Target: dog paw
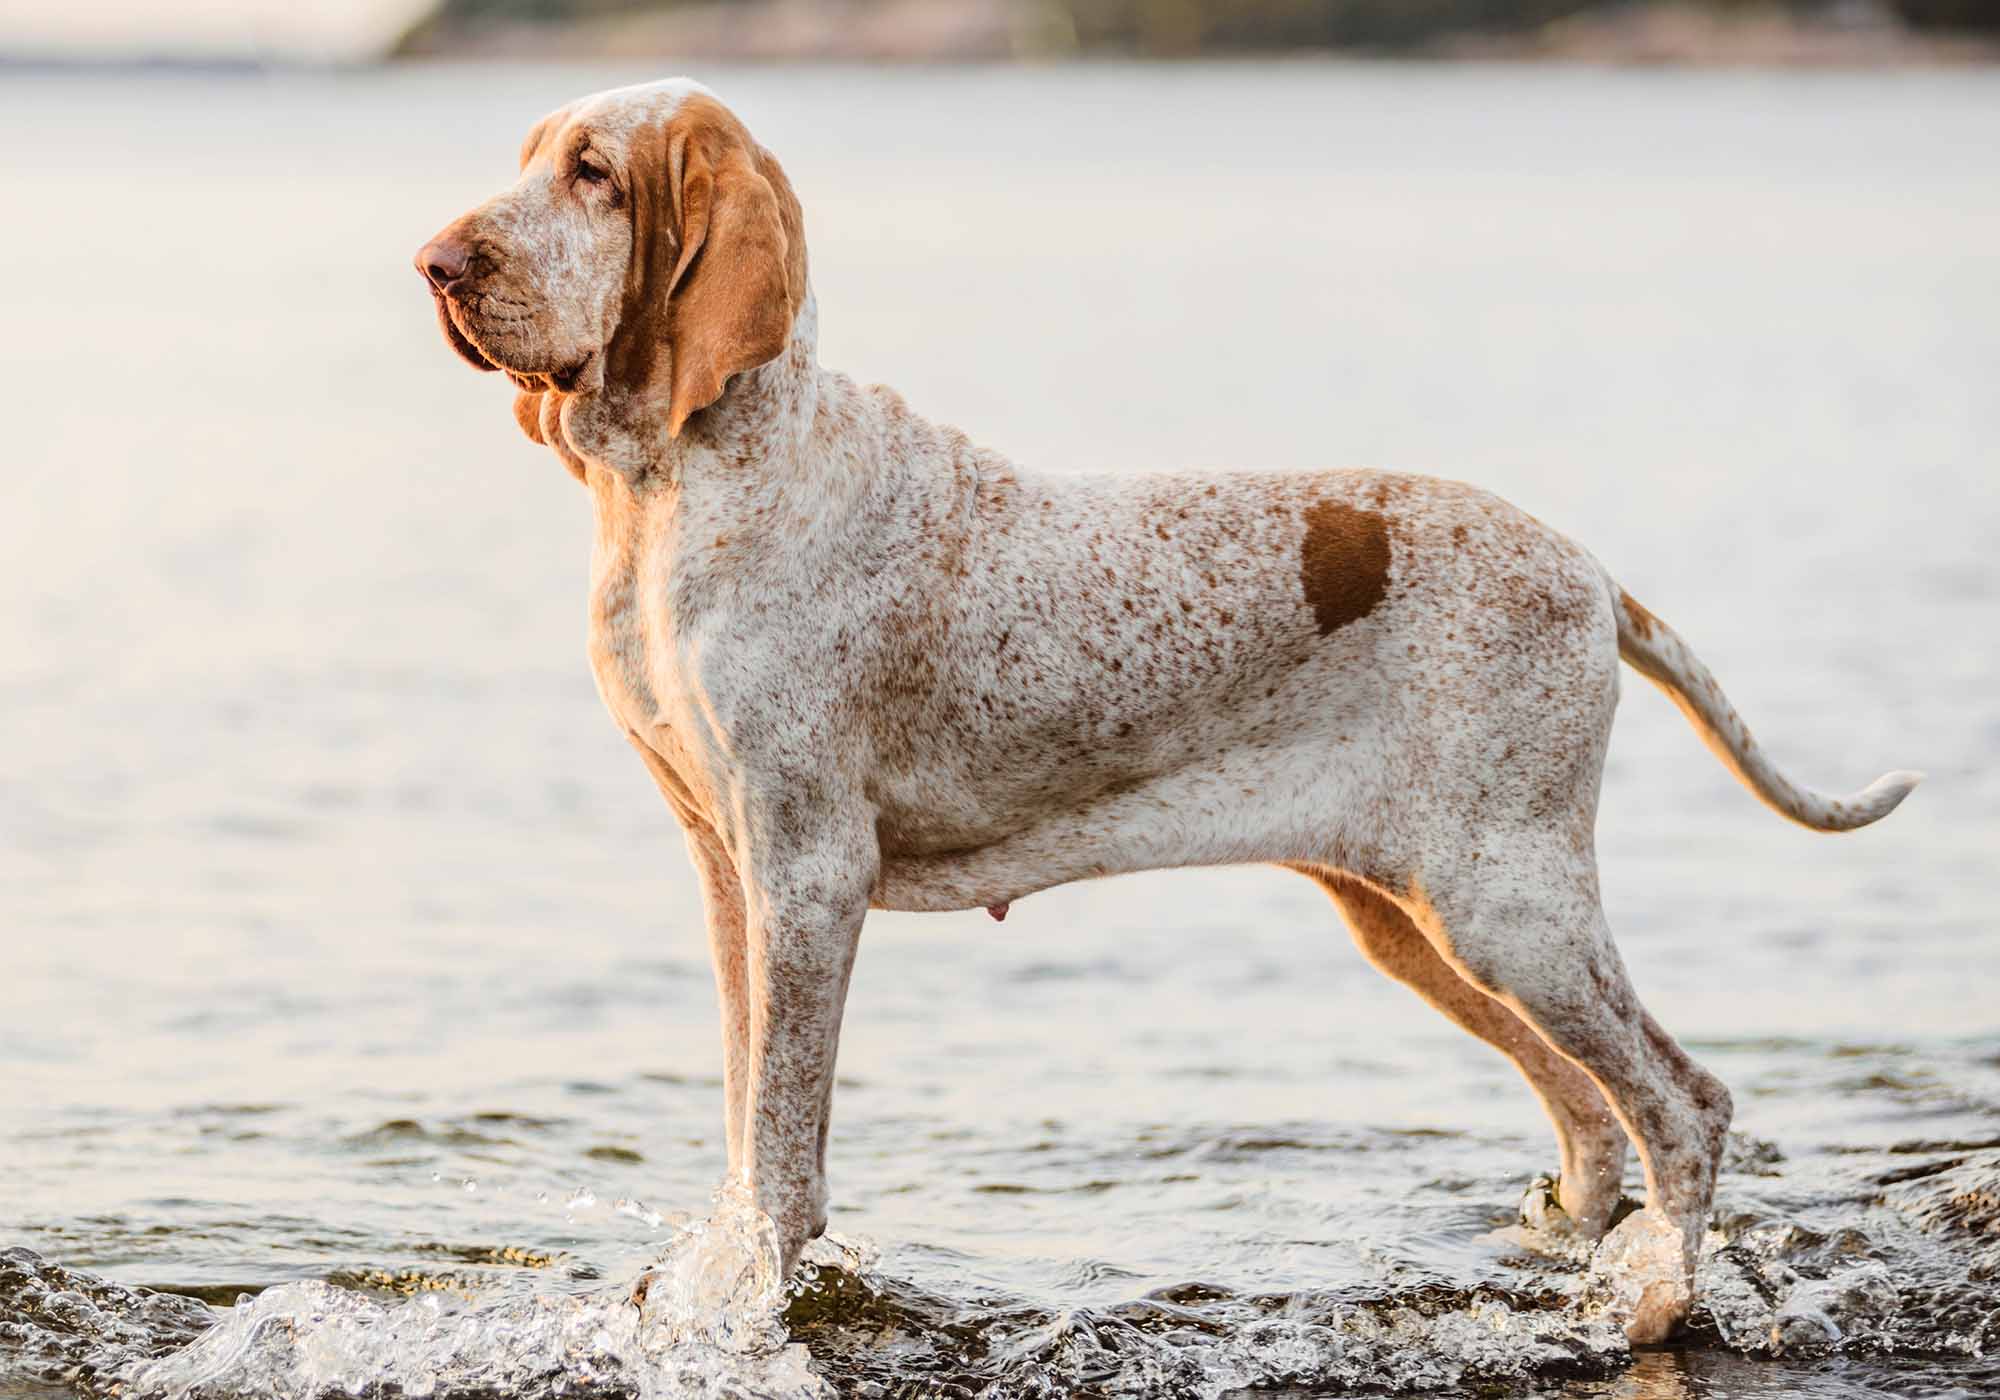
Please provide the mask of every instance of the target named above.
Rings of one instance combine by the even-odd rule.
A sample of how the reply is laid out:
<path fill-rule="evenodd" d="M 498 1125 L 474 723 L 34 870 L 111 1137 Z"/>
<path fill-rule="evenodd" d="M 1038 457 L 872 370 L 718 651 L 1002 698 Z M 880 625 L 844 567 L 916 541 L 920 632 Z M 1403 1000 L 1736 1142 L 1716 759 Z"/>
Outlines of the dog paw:
<path fill-rule="evenodd" d="M 1576 1265 L 1587 1263 L 1594 1241 L 1582 1232 L 1560 1203 L 1556 1178 L 1546 1173 L 1531 1179 L 1520 1201 L 1515 1223 L 1495 1230 L 1483 1237 L 1487 1242 L 1511 1252 L 1534 1258 Z"/>
<path fill-rule="evenodd" d="M 1557 1240 L 1568 1241 L 1578 1233 L 1577 1223 L 1561 1205 L 1557 1178 L 1548 1174 L 1541 1174 L 1530 1180 L 1518 1207 L 1519 1224 L 1525 1230 Z"/>
<path fill-rule="evenodd" d="M 1684 1327 L 1694 1300 L 1685 1254 L 1683 1232 L 1658 1212 L 1644 1208 L 1627 1216 L 1603 1238 L 1592 1257 L 1585 1299 L 1594 1310 L 1620 1323 L 1632 1345 L 1648 1345 L 1666 1341 Z"/>
<path fill-rule="evenodd" d="M 1518 1206 L 1518 1227 L 1530 1235 L 1560 1242 L 1566 1246 L 1579 1246 L 1587 1253 L 1612 1228 L 1642 1208 L 1639 1202 L 1621 1195 L 1606 1210 L 1600 1201 L 1586 1203 L 1595 1213 L 1581 1217 L 1573 1213 L 1562 1198 L 1560 1178 L 1542 1173 L 1531 1180 Z"/>

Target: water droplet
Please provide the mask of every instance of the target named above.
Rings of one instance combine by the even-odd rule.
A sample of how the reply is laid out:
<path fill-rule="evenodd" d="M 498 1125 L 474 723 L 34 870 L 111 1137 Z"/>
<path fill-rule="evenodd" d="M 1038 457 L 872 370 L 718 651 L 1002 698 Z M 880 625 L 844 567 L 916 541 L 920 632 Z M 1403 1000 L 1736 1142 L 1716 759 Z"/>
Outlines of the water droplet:
<path fill-rule="evenodd" d="M 665 1216 L 633 1198 L 618 1198 L 614 1204 L 614 1210 L 618 1213 L 640 1221 L 652 1229 L 657 1229 L 665 1222 Z"/>

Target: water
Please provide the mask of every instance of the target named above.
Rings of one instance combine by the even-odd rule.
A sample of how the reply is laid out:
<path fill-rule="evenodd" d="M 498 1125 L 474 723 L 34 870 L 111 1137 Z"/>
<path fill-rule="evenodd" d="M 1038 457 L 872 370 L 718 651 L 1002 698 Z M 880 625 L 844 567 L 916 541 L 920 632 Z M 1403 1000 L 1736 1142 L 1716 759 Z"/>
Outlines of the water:
<path fill-rule="evenodd" d="M 1599 840 L 1610 919 L 1650 1007 L 1735 1090 L 1739 1120 L 1691 1342 L 1634 1358 L 1588 1310 L 1588 1271 L 1510 1229 L 1553 1145 L 1513 1071 L 1364 966 L 1307 882 L 1260 870 L 1157 874 L 1037 895 L 998 926 L 982 915 L 871 918 L 852 992 L 831 1151 L 835 1234 L 792 1295 L 758 1272 L 756 1221 L 709 1204 L 723 1167 L 715 1013 L 694 880 L 652 787 L 600 710 L 581 654 L 588 505 L 564 472 L 518 437 L 503 388 L 448 355 L 407 257 L 434 228 L 508 177 L 519 133 L 558 100 L 644 72 L 463 69 L 227 78 L 6 75 L 5 375 L 11 398 L 0 560 L 0 1249 L 0 1327 L 0 1393 L 138 1392 L 460 1394 L 1213 1395 L 1244 1387 L 1640 1397 L 2000 1394 L 2000 875 L 1999 617 L 2000 79 L 1989 73 L 1789 76 L 1290 65 L 979 72 L 704 73 L 789 167 L 807 208 L 827 362 L 896 384 L 920 408 L 1043 467 L 1380 464 L 1475 479 L 1577 536 L 1698 647 L 1781 762 L 1833 789 L 1911 765 L 1931 781 L 1884 826 L 1839 839 L 1788 829 L 1739 791 L 1649 688 L 1629 686 L 1608 773 Z"/>

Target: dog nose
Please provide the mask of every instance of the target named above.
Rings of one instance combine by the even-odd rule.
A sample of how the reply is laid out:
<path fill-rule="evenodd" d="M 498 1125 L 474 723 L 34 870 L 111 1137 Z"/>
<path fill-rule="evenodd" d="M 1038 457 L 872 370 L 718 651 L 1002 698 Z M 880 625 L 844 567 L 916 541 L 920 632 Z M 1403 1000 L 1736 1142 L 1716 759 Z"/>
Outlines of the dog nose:
<path fill-rule="evenodd" d="M 463 244 L 447 236 L 441 235 L 424 245 L 416 255 L 416 266 L 433 286 L 442 291 L 465 274 L 470 260 L 470 250 Z"/>

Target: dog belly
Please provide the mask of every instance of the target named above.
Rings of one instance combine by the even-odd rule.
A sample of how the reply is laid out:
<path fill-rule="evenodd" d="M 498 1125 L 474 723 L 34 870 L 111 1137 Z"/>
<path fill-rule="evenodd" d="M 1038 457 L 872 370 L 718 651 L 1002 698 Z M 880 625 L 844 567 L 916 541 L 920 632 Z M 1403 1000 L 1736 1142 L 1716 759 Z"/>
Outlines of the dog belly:
<path fill-rule="evenodd" d="M 1373 732 L 1383 718 L 1374 712 L 1370 696 L 1338 685 L 1329 667 L 1309 665 L 1226 696 L 1184 696 L 1178 712 L 1167 718 L 1154 709 L 1097 711 L 1078 723 L 1019 729 L 999 725 L 984 735 L 967 723 L 957 744 L 928 743 L 929 736 L 954 732 L 949 723 L 925 726 L 926 742 L 905 751 L 920 761 L 907 767 L 879 766 L 872 775 L 879 847 L 884 860 L 949 860 L 1056 831 L 1073 831 L 1076 839 L 1091 839 L 1108 812 L 1123 824 L 1146 805 L 1182 800 L 1195 774 L 1225 772 L 1239 761 L 1259 770 L 1247 783 L 1252 791 L 1262 790 L 1286 763 L 1324 769 L 1331 748 L 1353 749 L 1347 738 Z"/>
<path fill-rule="evenodd" d="M 944 857 L 959 852 L 974 851 L 1028 831 L 1057 814 L 1078 810 L 1109 792 L 1131 789 L 1153 775 L 1100 753 L 1092 764 L 1057 768 L 1031 757 L 1026 761 L 997 750 L 989 755 L 972 755 L 970 763 L 878 780 L 882 783 L 875 794 L 878 840 L 884 859 Z"/>
<path fill-rule="evenodd" d="M 1381 770 L 1370 744 L 1316 732 L 1287 745 L 1245 744 L 1158 776 L 1114 788 L 1066 806 L 1045 808 L 1007 835 L 975 845 L 918 852 L 884 850 L 874 901 L 876 907 L 909 912 L 993 908 L 1058 884 L 1149 869 L 1262 862 L 1303 862 L 1332 865 L 1371 876 L 1399 865 L 1397 824 L 1387 817 Z"/>

